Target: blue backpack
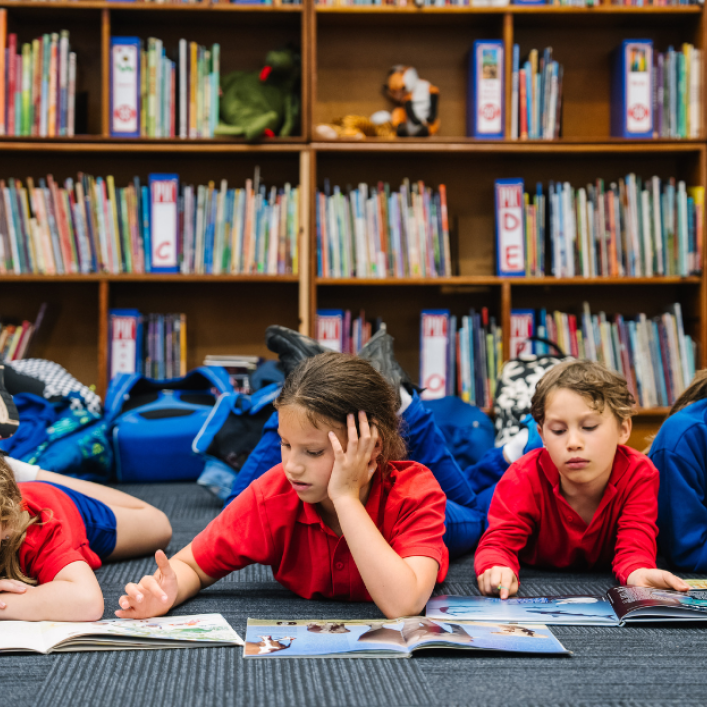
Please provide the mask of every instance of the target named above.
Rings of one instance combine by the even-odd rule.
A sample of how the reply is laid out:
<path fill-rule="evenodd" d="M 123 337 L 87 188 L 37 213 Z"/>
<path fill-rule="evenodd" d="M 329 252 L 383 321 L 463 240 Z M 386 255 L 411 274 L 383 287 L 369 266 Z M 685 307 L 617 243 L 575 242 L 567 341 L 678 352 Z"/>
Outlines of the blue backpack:
<path fill-rule="evenodd" d="M 182 378 L 166 380 L 154 380 L 138 374 L 120 374 L 113 379 L 106 394 L 105 411 L 106 420 L 111 426 L 117 478 L 122 482 L 160 482 L 196 480 L 204 469 L 204 457 L 192 451 L 192 442 L 212 412 L 219 397 L 233 391 L 227 372 L 224 368 L 203 366 L 195 369 Z"/>

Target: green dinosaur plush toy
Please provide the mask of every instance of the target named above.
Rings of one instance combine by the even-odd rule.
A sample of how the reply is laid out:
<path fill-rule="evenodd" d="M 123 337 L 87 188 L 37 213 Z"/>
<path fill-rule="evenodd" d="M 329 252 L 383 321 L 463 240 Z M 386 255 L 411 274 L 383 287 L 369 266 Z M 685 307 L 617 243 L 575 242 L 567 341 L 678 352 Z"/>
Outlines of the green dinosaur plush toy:
<path fill-rule="evenodd" d="M 252 141 L 264 135 L 270 137 L 277 136 L 284 137 L 292 135 L 299 123 L 300 111 L 300 93 L 301 61 L 300 52 L 289 47 L 268 52 L 265 66 L 260 72 L 250 71 L 234 71 L 223 77 L 221 84 L 220 121 L 215 131 L 216 135 L 239 136 Z"/>

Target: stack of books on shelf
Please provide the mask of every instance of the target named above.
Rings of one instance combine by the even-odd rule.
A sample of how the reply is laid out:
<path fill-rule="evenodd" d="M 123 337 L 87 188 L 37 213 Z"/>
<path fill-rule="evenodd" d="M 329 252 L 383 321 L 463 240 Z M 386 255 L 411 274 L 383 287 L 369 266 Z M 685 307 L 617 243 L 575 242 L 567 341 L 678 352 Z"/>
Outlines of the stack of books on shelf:
<path fill-rule="evenodd" d="M 362 310 L 357 318 L 352 319 L 351 310 L 329 309 L 321 309 L 317 311 L 316 328 L 316 338 L 319 344 L 339 353 L 357 354 L 376 331 L 385 326 L 380 317 L 373 323 L 366 320 L 365 312 Z"/>
<path fill-rule="evenodd" d="M 436 193 L 421 181 L 411 183 L 406 179 L 397 192 L 391 192 L 389 184 L 380 182 L 375 188 L 363 183 L 345 193 L 336 185 L 331 192 L 328 183 L 323 191 L 317 191 L 316 214 L 318 276 L 332 278 L 443 277 L 452 275 L 446 189 L 442 184 Z"/>
<path fill-rule="evenodd" d="M 604 312 L 592 314 L 589 305 L 585 302 L 581 316 L 554 311 L 514 310 L 512 314 L 512 330 L 511 350 L 517 352 L 524 344 L 525 335 L 534 335 L 554 341 L 563 352 L 577 358 L 600 362 L 610 369 L 620 373 L 625 377 L 639 407 L 646 408 L 671 406 L 690 383 L 695 374 L 696 344 L 685 331 L 680 303 L 675 303 L 664 314 L 650 318 L 642 313 L 631 319 L 618 314 L 608 318 Z M 549 346 L 533 341 L 533 353 L 547 353 Z M 518 332 L 523 332 L 523 336 L 517 336 Z"/>
<path fill-rule="evenodd" d="M 521 66 L 519 45 L 513 45 L 512 67 L 511 139 L 540 139 L 551 140 L 561 137 L 561 122 L 563 75 L 563 67 L 552 56 L 552 47 L 546 47 L 541 56 L 535 48 L 530 51 L 525 62 Z"/>
<path fill-rule="evenodd" d="M 60 185 L 50 175 L 36 184 L 28 178 L 26 187 L 18 180 L 0 180 L 0 273 L 33 274 L 170 272 L 216 274 L 296 274 L 299 225 L 299 190 L 287 184 L 280 190 L 259 184 L 257 175 L 241 189 L 229 189 L 226 180 L 196 186 L 183 186 L 180 195 L 178 175 L 150 175 L 149 185 L 142 185 L 138 177 L 125 188 L 116 188 L 113 176 L 102 178 L 79 173 L 77 180 L 68 179 Z"/>
<path fill-rule="evenodd" d="M 473 309 L 466 315 L 458 318 L 446 310 L 424 310 L 421 315 L 420 376 L 420 385 L 425 389 L 421 395 L 423 399 L 433 399 L 456 394 L 464 401 L 482 408 L 490 408 L 493 404 L 496 382 L 503 359 L 501 329 L 494 316 L 489 315 L 488 309 L 484 307 L 479 313 Z"/>
<path fill-rule="evenodd" d="M 152 37 L 148 38 L 146 48 L 138 37 L 111 37 L 111 135 L 119 137 L 180 138 L 213 138 L 218 123 L 220 86 L 220 44 L 213 44 L 210 49 L 184 39 L 179 40 L 178 50 L 169 56 L 162 40 Z"/>
<path fill-rule="evenodd" d="M 616 182 L 605 183 L 602 179 L 576 190 L 569 182 L 550 182 L 546 193 L 538 182 L 534 196 L 523 192 L 523 180 L 497 180 L 496 185 L 497 231 L 500 264 L 506 242 L 511 239 L 518 244 L 518 268 L 510 274 L 532 277 L 544 276 L 548 270 L 556 277 L 623 277 L 686 276 L 699 274 L 703 268 L 704 187 L 687 188 L 685 182 L 671 178 L 665 181 L 655 176 L 645 181 L 632 173 Z M 501 199 L 509 188 L 519 193 L 518 219 Z"/>
<path fill-rule="evenodd" d="M 661 138 L 699 138 L 703 131 L 704 115 L 702 92 L 703 52 L 692 45 L 684 43 L 681 51 L 676 51 L 671 47 L 664 53 L 655 53 L 653 72 L 654 95 L 653 107 L 654 113 L 653 122 L 654 136 Z"/>
<path fill-rule="evenodd" d="M 0 8 L 0 135 L 52 137 L 73 137 L 75 132 L 76 54 L 70 50 L 69 31 L 63 30 L 59 33 L 45 34 L 29 42 L 18 44 L 18 36 L 14 33 L 7 35 L 7 11 Z"/>
<path fill-rule="evenodd" d="M 136 309 L 111 309 L 109 315 L 109 351 L 110 361 L 109 370 L 111 379 L 119 373 L 137 373 L 160 380 L 169 379 L 186 375 L 187 369 L 187 323 L 185 314 L 153 314 L 143 315 Z"/>
<path fill-rule="evenodd" d="M 221 367 L 226 369 L 235 392 L 239 392 L 245 394 L 249 394 L 253 392 L 251 384 L 251 376 L 256 370 L 262 360 L 259 356 L 216 354 L 206 356 L 202 365 L 206 366 Z"/>

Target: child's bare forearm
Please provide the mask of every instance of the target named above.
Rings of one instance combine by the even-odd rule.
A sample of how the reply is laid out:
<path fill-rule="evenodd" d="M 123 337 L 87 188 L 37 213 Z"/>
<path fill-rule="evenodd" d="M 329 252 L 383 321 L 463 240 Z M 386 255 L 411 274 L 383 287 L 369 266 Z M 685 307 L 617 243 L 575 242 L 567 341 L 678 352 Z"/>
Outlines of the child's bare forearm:
<path fill-rule="evenodd" d="M 28 586 L 24 593 L 5 592 L 0 593 L 0 600 L 5 606 L 0 612 L 0 620 L 43 621 L 96 621 L 102 618 L 104 610 L 103 598 L 100 589 L 82 587 L 73 582 L 57 580 L 37 586 Z"/>
<path fill-rule="evenodd" d="M 383 537 L 358 498 L 344 498 L 336 501 L 335 506 L 342 531 L 367 590 L 380 610 L 389 618 L 420 613 L 429 596 L 421 596 L 427 592 L 421 589 L 417 576 L 411 567 L 394 551 Z"/>

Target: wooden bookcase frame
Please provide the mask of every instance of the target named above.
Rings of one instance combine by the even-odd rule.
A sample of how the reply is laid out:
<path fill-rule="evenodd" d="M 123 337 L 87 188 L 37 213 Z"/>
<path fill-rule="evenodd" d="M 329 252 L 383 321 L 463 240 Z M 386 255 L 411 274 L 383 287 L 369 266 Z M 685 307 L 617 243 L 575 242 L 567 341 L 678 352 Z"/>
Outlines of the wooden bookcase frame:
<path fill-rule="evenodd" d="M 702 6 L 652 7 L 599 6 L 594 8 L 509 6 L 500 8 L 317 7 L 309 0 L 300 6 L 257 6 L 225 4 L 167 5 L 99 0 L 0 0 L 0 7 L 8 8 L 8 31 L 20 31 L 20 43 L 36 36 L 35 23 L 73 32 L 77 24 L 85 54 L 79 56 L 79 72 L 89 59 L 85 46 L 95 46 L 101 76 L 86 88 L 91 95 L 100 92 L 100 119 L 88 117 L 93 134 L 53 139 L 0 137 L 0 161 L 6 174 L 39 177 L 51 171 L 62 177 L 98 164 L 97 173 L 160 171 L 165 160 L 188 179 L 201 179 L 207 170 L 232 169 L 239 175 L 262 161 L 272 165 L 266 182 L 280 184 L 280 172 L 300 181 L 301 196 L 300 275 L 284 276 L 226 275 L 0 275 L 1 314 L 32 318 L 40 301 L 60 301 L 65 306 L 48 342 L 35 354 L 56 360 L 103 395 L 108 385 L 108 310 L 114 306 L 140 306 L 143 311 L 188 310 L 189 367 L 199 365 L 205 353 L 264 353 L 263 330 L 273 321 L 314 334 L 317 306 L 343 306 L 357 310 L 363 300 L 371 317 L 378 306 L 392 315 L 399 359 L 415 375 L 419 311 L 427 300 L 457 310 L 486 303 L 502 324 L 504 351 L 509 351 L 511 307 L 523 306 L 563 307 L 578 301 L 620 302 L 615 309 L 629 313 L 648 302 L 655 308 L 676 298 L 683 303 L 687 326 L 698 342 L 699 368 L 707 367 L 707 267 L 699 277 L 679 278 L 518 279 L 493 276 L 493 228 L 487 203 L 478 215 L 470 205 L 463 217 L 479 226 L 458 228 L 461 275 L 439 279 L 328 279 L 316 277 L 315 193 L 325 178 L 373 181 L 389 177 L 368 172 L 379 167 L 394 179 L 408 168 L 431 185 L 443 170 L 450 171 L 445 183 L 482 191 L 477 200 L 487 199 L 497 174 L 490 171 L 515 161 L 543 178 L 557 165 L 578 170 L 587 162 L 587 178 L 604 177 L 601 166 L 621 164 L 648 177 L 653 164 L 676 170 L 691 185 L 707 186 L 707 136 L 689 140 L 627 140 L 608 137 L 608 68 L 599 65 L 594 76 L 566 49 L 583 40 L 589 62 L 595 60 L 596 45 L 643 32 L 656 38 L 656 51 L 685 40 L 707 49 L 707 24 Z M 235 140 L 112 139 L 109 130 L 109 51 L 111 34 L 190 36 L 194 32 L 251 64 L 286 35 L 297 39 L 302 49 L 302 135 L 250 144 Z M 541 50 L 548 35 L 559 42 L 558 60 L 569 59 L 567 88 L 574 75 L 578 89 L 567 94 L 567 136 L 557 141 L 473 140 L 463 135 L 466 76 L 462 51 L 476 38 L 503 38 L 506 51 L 506 106 L 510 106 L 511 47 L 518 41 L 523 52 L 534 35 L 541 37 L 531 45 Z M 384 97 L 375 93 L 397 51 L 402 56 L 391 63 L 410 62 L 441 88 L 442 133 L 435 138 L 324 142 L 315 137 L 314 126 L 348 112 L 367 114 L 386 105 Z M 640 410 L 634 442 L 656 429 L 666 409 Z M 470 250 L 472 241 L 484 245 L 479 261 Z M 237 66 L 222 62 L 223 74 Z M 583 90 L 593 101 L 583 105 Z M 506 111 L 507 134 L 510 128 L 510 111 Z"/>

